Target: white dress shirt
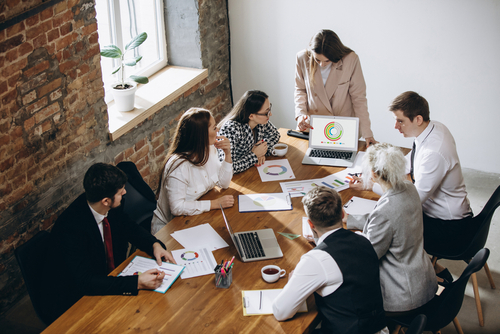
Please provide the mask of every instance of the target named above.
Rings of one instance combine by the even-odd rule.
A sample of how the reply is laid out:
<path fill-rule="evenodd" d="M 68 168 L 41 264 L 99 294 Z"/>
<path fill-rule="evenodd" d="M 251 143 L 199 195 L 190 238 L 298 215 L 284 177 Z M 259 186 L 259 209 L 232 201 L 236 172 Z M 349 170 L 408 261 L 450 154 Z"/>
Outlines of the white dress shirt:
<path fill-rule="evenodd" d="M 323 82 L 324 87 L 325 85 L 332 68 L 332 62 L 331 62 L 327 65 L 328 66 L 322 67 L 318 65 L 320 69 Z"/>
<path fill-rule="evenodd" d="M 415 184 L 421 200 L 424 213 L 430 217 L 446 220 L 462 219 L 470 214 L 471 210 L 466 190 L 463 176 L 454 138 L 446 126 L 440 122 L 430 121 L 427 127 L 415 140 L 416 150 L 414 160 L 414 170 Z M 409 171 L 411 164 L 411 151 L 407 156 L 407 171 Z"/>
<path fill-rule="evenodd" d="M 333 293 L 343 284 L 343 275 L 336 261 L 326 252 L 322 250 L 313 249 L 302 256 L 287 284 L 275 300 L 273 304 L 273 314 L 278 321 L 283 321 L 294 316 L 302 304 L 309 296 L 315 292 L 324 297 Z M 318 240 L 318 245 L 322 243 L 326 238 L 339 229 L 334 229 L 323 234 Z M 376 333 L 379 334 L 389 334 L 387 327 Z"/>
<path fill-rule="evenodd" d="M 453 220 L 465 218 L 472 213 L 469 202 L 454 139 L 447 127 L 442 123 L 435 121 L 430 121 L 427 127 L 415 140 L 416 150 L 414 160 L 414 172 L 415 184 L 421 201 L 424 214 L 430 217 L 445 220 Z M 405 172 L 410 173 L 411 163 L 411 150 L 406 156 L 407 163 Z M 383 192 L 379 184 L 375 184 L 372 191 L 382 196 Z"/>
<path fill-rule="evenodd" d="M 103 223 L 102 225 L 103 219 L 107 217 L 107 215 L 103 215 L 99 213 L 92 208 L 90 204 L 88 204 L 89 207 L 95 219 L 99 229 L 103 242 L 104 242 L 103 229 Z"/>
<path fill-rule="evenodd" d="M 229 187 L 233 175 L 232 168 L 232 164 L 225 161 L 221 162 L 219 161 L 217 152 L 215 147 L 211 145 L 209 159 L 205 165 L 201 166 L 196 166 L 188 161 L 177 160 L 175 163 L 177 167 L 166 177 L 172 164 L 172 159 L 166 164 L 163 177 L 160 193 L 152 222 L 152 234 L 154 234 L 175 216 L 184 215 L 196 215 L 210 210 L 210 200 L 197 201 L 197 199 L 216 186 L 216 185 L 224 189 Z"/>

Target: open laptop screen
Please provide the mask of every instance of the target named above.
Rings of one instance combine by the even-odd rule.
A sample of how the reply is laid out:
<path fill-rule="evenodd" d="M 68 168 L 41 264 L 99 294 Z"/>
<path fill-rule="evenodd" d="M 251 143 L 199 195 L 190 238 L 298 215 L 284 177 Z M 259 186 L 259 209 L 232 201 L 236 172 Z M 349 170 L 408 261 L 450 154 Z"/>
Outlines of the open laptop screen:
<path fill-rule="evenodd" d="M 309 147 L 319 149 L 357 151 L 358 137 L 358 118 L 354 117 L 315 116 L 311 116 L 311 126 L 314 128 L 310 130 Z"/>

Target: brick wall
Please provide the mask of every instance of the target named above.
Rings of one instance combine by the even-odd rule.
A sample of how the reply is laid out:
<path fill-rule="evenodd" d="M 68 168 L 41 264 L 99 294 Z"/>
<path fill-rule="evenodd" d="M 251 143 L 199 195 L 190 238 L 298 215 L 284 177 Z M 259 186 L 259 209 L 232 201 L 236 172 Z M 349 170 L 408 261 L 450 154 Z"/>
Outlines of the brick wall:
<path fill-rule="evenodd" d="M 126 160 L 136 163 L 145 180 L 155 190 L 157 186 L 158 173 L 177 121 L 184 111 L 192 107 L 204 107 L 212 110 L 218 121 L 230 108 L 228 36 L 226 2 L 221 0 L 199 0 L 199 24 L 202 65 L 209 70 L 208 78 L 172 103 L 114 142 L 109 141 L 106 104 L 104 103 L 94 4 L 93 0 L 65 0 L 0 31 L 0 284 L 0 315 L 26 293 L 21 275 L 14 256 L 14 249 L 41 230 L 50 229 L 57 216 L 83 191 L 82 180 L 86 169 L 95 162 L 107 162 L 116 163 Z M 44 1 L 9 0 L 0 4 L 0 22 L 25 10 L 28 3 L 31 7 Z"/>

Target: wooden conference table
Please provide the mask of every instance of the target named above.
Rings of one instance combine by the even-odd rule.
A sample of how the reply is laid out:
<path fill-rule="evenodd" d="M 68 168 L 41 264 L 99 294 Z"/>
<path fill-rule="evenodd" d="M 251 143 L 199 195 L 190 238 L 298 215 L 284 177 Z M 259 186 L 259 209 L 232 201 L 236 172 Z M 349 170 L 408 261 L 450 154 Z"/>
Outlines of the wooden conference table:
<path fill-rule="evenodd" d="M 307 301 L 309 312 L 297 314 L 293 319 L 283 322 L 276 321 L 273 315 L 244 317 L 242 309 L 242 290 L 283 288 L 286 283 L 289 272 L 294 269 L 301 256 L 313 247 L 302 237 L 290 240 L 276 232 L 302 234 L 302 218 L 305 214 L 301 202 L 302 198 L 292 198 L 293 211 L 243 213 L 239 213 L 237 200 L 232 208 L 225 209 L 226 214 L 235 232 L 266 228 L 271 228 L 275 231 L 277 239 L 284 254 L 284 258 L 246 263 L 242 263 L 236 255 L 233 271 L 233 282 L 229 289 L 215 288 L 214 275 L 208 275 L 184 280 L 179 277 L 165 294 L 143 290 L 139 291 L 138 296 L 85 296 L 42 333 L 125 333 L 129 332 L 160 333 L 307 333 L 313 330 L 319 322 L 313 296 L 309 297 Z M 229 259 L 237 253 L 226 229 L 220 210 L 215 210 L 196 216 L 178 216 L 157 233 L 157 238 L 164 242 L 169 250 L 184 248 L 169 235 L 175 231 L 205 223 L 209 223 L 230 246 L 213 252 L 216 260 Z M 341 170 L 343 168 L 302 165 L 302 159 L 309 143 L 305 140 L 287 136 L 286 129 L 280 129 L 281 142 L 288 144 L 289 148 L 285 157 L 289 160 L 297 180 L 321 178 Z M 230 187 L 225 190 L 214 189 L 202 197 L 202 199 L 214 199 L 222 195 L 231 195 L 281 192 L 280 181 L 262 183 L 257 168 L 252 168 L 242 173 L 234 175 Z M 287 270 L 287 276 L 272 285 L 265 282 L 261 279 L 260 268 L 273 263 Z M 379 199 L 373 192 L 346 189 L 340 192 L 343 204 L 354 195 L 371 199 Z M 117 276 L 136 254 L 147 255 L 138 251 L 111 273 Z M 364 142 L 360 142 L 360 149 L 365 150 Z M 282 159 L 272 157 L 268 159 Z"/>

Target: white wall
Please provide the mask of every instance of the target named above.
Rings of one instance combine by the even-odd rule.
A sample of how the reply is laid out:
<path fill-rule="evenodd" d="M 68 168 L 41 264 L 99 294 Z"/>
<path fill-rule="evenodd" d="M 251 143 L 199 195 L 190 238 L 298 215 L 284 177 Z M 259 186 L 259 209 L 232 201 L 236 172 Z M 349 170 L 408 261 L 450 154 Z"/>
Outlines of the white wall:
<path fill-rule="evenodd" d="M 412 140 L 403 138 L 393 127 L 394 121 L 388 106 L 394 97 L 407 90 L 415 90 L 427 99 L 431 109 L 431 118 L 445 123 L 454 135 L 463 167 L 490 172 L 500 173 L 499 127 L 500 123 L 500 1 L 494 0 L 357 0 L 353 1 L 311 0 L 228 0 L 231 41 L 231 61 L 233 92 L 235 103 L 247 89 L 260 89 L 269 94 L 273 107 L 272 122 L 279 127 L 294 128 L 294 87 L 295 53 L 307 47 L 311 37 L 322 27 L 336 32 L 344 44 L 356 51 L 360 58 L 367 86 L 368 105 L 375 139 L 410 148 Z"/>

